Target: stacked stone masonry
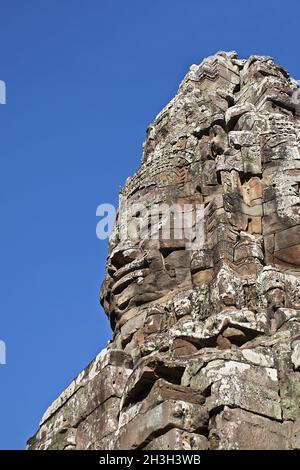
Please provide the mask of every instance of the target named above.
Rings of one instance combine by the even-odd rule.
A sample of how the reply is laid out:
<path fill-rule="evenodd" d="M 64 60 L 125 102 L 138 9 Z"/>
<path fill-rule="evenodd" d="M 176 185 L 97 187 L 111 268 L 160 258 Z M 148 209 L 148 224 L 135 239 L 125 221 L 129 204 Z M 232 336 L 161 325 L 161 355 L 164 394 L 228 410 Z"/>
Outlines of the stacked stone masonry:
<path fill-rule="evenodd" d="M 32 449 L 300 449 L 300 116 L 293 96 L 298 85 L 281 66 L 276 65 L 270 57 L 252 56 L 247 60 L 240 60 L 234 52 L 220 52 L 191 67 L 176 95 L 148 128 L 140 169 L 126 183 L 120 194 L 119 212 L 110 241 L 106 277 L 101 289 L 101 302 L 109 318 L 113 333 L 112 341 L 54 402 L 42 418 L 38 432 L 27 444 Z M 149 222 L 138 213 L 128 213 L 128 207 L 137 204 L 145 206 L 164 204 L 202 206 L 204 239 L 201 247 L 191 245 L 189 236 L 163 238 L 158 234 L 162 225 L 152 228 L 158 237 L 123 238 L 124 220 L 149 226 Z"/>

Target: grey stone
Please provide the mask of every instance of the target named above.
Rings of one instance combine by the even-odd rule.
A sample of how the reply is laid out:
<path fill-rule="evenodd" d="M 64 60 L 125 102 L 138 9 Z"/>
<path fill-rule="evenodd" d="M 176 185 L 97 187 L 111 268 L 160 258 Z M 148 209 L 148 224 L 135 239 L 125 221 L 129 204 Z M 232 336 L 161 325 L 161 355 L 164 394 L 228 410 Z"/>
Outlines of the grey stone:
<path fill-rule="evenodd" d="M 286 71 L 269 57 L 253 55 L 246 60 L 238 59 L 236 52 L 220 52 L 191 67 L 181 83 L 175 96 L 148 127 L 140 168 L 128 179 L 120 192 L 118 216 L 109 242 L 106 276 L 101 288 L 100 299 L 113 331 L 113 338 L 106 349 L 88 366 L 52 404 L 42 418 L 38 432 L 27 444 L 30 449 L 257 449 L 300 449 L 300 387 L 300 111 L 293 94 L 297 87 Z M 173 207 L 170 214 L 162 210 L 162 204 Z"/>

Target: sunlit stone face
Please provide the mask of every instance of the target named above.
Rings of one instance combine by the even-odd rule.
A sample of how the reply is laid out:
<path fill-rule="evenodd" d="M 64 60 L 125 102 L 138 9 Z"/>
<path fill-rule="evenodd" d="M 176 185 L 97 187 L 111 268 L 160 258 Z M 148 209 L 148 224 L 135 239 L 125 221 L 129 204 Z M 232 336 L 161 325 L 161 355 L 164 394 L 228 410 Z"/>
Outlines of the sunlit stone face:
<path fill-rule="evenodd" d="M 159 450 L 164 449 L 299 449 L 300 357 L 300 247 L 299 185 L 300 177 L 298 100 L 294 99 L 296 86 L 284 70 L 267 57 L 252 56 L 247 60 L 238 60 L 235 53 L 220 53 L 192 67 L 180 86 L 178 93 L 149 128 L 144 148 L 141 168 L 126 183 L 120 194 L 119 212 L 110 241 L 106 277 L 101 290 L 101 301 L 110 320 L 114 334 L 106 349 L 84 370 L 45 414 L 40 431 L 30 443 L 30 448 L 121 449 Z"/>
<path fill-rule="evenodd" d="M 234 53 L 221 53 L 191 68 L 181 84 L 176 96 L 163 110 L 149 128 L 143 152 L 142 166 L 126 183 L 121 192 L 119 212 L 114 231 L 111 237 L 106 279 L 102 288 L 101 299 L 120 344 L 129 350 L 145 344 L 149 336 L 153 339 L 179 319 L 176 313 L 177 297 L 185 306 L 185 318 L 189 318 L 195 323 L 223 311 L 245 309 L 266 316 L 265 322 L 276 328 L 274 316 L 278 308 L 298 305 L 298 278 L 300 267 L 300 193 L 299 119 L 293 94 L 297 87 L 283 69 L 273 63 L 272 59 L 253 56 L 246 61 L 238 60 Z M 152 328 L 146 327 L 154 319 Z"/>

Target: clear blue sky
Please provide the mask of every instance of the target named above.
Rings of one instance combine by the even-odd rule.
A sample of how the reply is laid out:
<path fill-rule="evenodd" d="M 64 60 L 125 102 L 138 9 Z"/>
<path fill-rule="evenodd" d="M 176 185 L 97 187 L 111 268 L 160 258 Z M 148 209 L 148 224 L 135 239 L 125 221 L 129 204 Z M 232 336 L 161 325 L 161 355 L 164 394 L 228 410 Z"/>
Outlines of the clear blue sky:
<path fill-rule="evenodd" d="M 219 50 L 237 50 L 242 58 L 254 53 L 271 55 L 300 80 L 299 42 L 300 1 L 273 1 L 119 0 L 0 0 L 0 79 L 7 83 L 7 104 L 0 107 L 0 198 L 1 220 L 0 243 L 0 338 L 7 344 L 7 365 L 0 365 L 0 448 L 24 448 L 26 439 L 34 433 L 44 410 L 107 342 L 110 336 L 108 323 L 98 303 L 98 291 L 104 274 L 107 244 L 96 238 L 96 206 L 103 202 L 116 203 L 118 191 L 127 177 L 138 168 L 146 126 L 172 97 L 190 65 Z"/>

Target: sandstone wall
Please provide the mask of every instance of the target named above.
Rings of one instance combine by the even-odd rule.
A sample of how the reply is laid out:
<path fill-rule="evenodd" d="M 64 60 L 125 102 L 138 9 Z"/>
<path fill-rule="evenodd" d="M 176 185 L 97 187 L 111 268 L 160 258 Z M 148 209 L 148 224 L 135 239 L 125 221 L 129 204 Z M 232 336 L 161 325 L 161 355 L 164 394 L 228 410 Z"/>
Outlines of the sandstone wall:
<path fill-rule="evenodd" d="M 252 56 L 247 60 L 239 60 L 235 53 L 219 53 L 191 67 L 174 98 L 149 126 L 140 169 L 126 183 L 120 194 L 119 213 L 110 242 L 106 277 L 101 290 L 101 302 L 110 320 L 113 336 L 111 343 L 72 383 L 45 413 L 38 432 L 28 443 L 32 449 L 300 449 L 300 119 L 295 98 L 296 82 L 269 57 Z M 176 218 L 185 217 L 187 207 L 190 212 L 185 229 L 178 238 Z M 171 220 L 166 220 L 161 204 L 175 205 L 177 211 Z M 157 218 L 149 218 L 149 208 L 157 210 Z M 128 225 L 132 234 L 137 227 L 138 237 L 128 236 Z M 166 224 L 170 229 L 168 238 L 162 235 Z M 197 227 L 202 230 L 202 238 L 197 239 Z"/>

